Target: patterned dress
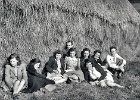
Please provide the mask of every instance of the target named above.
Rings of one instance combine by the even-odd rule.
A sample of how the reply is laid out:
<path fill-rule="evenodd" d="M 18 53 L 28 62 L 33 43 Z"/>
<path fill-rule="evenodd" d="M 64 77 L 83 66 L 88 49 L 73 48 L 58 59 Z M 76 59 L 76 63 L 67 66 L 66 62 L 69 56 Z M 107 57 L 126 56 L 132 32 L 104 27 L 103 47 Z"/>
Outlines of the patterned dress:
<path fill-rule="evenodd" d="M 65 68 L 66 73 L 68 76 L 72 75 L 76 75 L 79 79 L 79 81 L 83 81 L 84 79 L 84 75 L 80 68 L 80 60 L 77 58 L 66 57 L 65 59 L 66 69 Z"/>

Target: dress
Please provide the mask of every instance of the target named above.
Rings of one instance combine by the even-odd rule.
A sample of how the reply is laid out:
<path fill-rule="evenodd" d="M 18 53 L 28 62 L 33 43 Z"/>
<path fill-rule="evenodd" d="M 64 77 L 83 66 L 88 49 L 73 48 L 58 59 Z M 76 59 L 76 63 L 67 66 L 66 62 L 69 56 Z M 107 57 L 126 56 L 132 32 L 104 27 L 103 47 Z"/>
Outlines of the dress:
<path fill-rule="evenodd" d="M 44 87 L 49 84 L 54 84 L 56 83 L 52 80 L 48 79 L 43 75 L 38 73 L 37 70 L 34 69 L 34 66 L 28 66 L 27 70 L 28 80 L 28 87 L 25 91 L 25 93 L 31 93 L 38 90 L 43 87 Z"/>
<path fill-rule="evenodd" d="M 79 81 L 83 81 L 84 79 L 84 75 L 80 68 L 80 64 L 78 63 L 80 63 L 78 58 L 76 58 L 66 57 L 65 60 L 66 65 L 66 69 L 64 70 L 66 70 L 66 74 L 70 75 L 74 75 L 73 74 L 77 76 L 79 79 Z"/>

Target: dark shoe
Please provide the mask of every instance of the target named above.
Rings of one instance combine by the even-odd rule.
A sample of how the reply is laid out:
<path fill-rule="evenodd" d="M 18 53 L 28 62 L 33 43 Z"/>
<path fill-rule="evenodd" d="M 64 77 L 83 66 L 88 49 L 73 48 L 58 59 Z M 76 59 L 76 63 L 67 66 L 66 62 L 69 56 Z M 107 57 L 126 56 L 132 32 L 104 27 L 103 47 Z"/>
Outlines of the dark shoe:
<path fill-rule="evenodd" d="M 68 78 L 66 82 L 67 84 L 71 84 L 71 80 Z"/>
<path fill-rule="evenodd" d="M 122 77 L 123 73 L 124 72 L 120 72 L 119 74 L 118 72 L 117 78 L 120 79 Z"/>
<path fill-rule="evenodd" d="M 13 94 L 12 96 L 13 100 L 19 99 L 18 94 Z"/>

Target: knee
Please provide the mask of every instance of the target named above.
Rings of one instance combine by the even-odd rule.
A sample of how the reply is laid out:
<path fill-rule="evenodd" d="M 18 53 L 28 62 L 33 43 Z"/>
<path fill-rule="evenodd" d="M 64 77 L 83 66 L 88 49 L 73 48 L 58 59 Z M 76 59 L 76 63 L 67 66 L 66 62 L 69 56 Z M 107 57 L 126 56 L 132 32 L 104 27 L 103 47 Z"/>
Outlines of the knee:
<path fill-rule="evenodd" d="M 25 83 L 25 80 L 23 79 L 20 81 L 23 83 Z"/>
<path fill-rule="evenodd" d="M 123 60 L 123 64 L 126 65 L 126 60 Z"/>
<path fill-rule="evenodd" d="M 20 80 L 16 80 L 15 83 L 20 83 Z"/>
<path fill-rule="evenodd" d="M 105 81 L 101 81 L 100 84 L 101 87 L 106 87 L 106 85 Z"/>

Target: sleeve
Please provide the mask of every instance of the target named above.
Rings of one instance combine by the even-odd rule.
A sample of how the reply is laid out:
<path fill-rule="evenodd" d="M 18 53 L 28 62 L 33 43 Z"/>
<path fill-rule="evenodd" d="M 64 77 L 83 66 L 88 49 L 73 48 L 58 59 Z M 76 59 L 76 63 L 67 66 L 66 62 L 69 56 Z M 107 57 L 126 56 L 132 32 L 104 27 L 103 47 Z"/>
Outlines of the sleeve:
<path fill-rule="evenodd" d="M 51 58 L 49 58 L 49 60 L 45 67 L 46 67 L 46 71 L 52 73 L 53 71 L 52 65 L 53 63 L 53 59 Z"/>
<path fill-rule="evenodd" d="M 81 70 L 80 63 L 80 58 L 77 58 L 78 62 L 77 60 L 77 70 Z"/>
<path fill-rule="evenodd" d="M 27 84 L 27 73 L 26 69 L 27 65 L 25 64 L 23 64 L 23 71 L 22 69 L 23 73 L 23 78 Z"/>
<path fill-rule="evenodd" d="M 96 65 L 96 67 L 95 67 L 97 71 L 101 73 L 101 77 L 97 80 L 99 81 L 103 80 L 106 76 L 107 75 L 105 70 L 104 72 L 104 70 L 100 65 Z"/>
<path fill-rule="evenodd" d="M 101 58 L 98 59 L 98 64 L 102 66 L 103 64 L 103 60 L 102 62 Z"/>
<path fill-rule="evenodd" d="M 126 60 L 121 57 L 121 56 L 117 54 L 115 55 L 117 59 L 123 60 L 122 64 L 123 62 L 124 66 L 126 64 Z"/>
<path fill-rule="evenodd" d="M 89 74 L 90 76 L 93 80 L 97 79 L 97 77 L 93 75 L 91 70 L 89 70 Z"/>
<path fill-rule="evenodd" d="M 9 80 L 10 78 L 10 67 L 11 66 L 7 65 L 5 67 L 5 80 Z"/>

